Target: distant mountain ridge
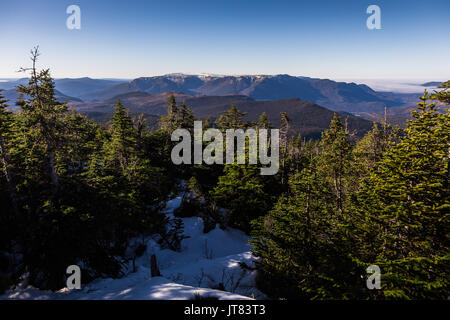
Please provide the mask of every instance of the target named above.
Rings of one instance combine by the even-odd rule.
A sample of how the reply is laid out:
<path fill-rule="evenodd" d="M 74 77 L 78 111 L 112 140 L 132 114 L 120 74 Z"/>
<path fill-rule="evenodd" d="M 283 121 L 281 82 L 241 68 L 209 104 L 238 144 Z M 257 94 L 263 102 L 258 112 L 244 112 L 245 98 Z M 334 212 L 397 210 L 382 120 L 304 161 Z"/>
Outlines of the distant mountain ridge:
<path fill-rule="evenodd" d="M 10 108 L 14 110 L 17 109 L 16 103 L 18 98 L 19 94 L 15 89 L 10 89 L 8 90 L 2 90 L 1 94 L 8 100 L 7 104 L 11 107 Z M 71 97 L 66 95 L 55 89 L 55 96 L 56 100 L 62 102 L 80 103 L 83 101 L 80 99 L 75 97 Z"/>
<path fill-rule="evenodd" d="M 333 110 L 350 112 L 373 111 L 383 110 L 385 105 L 392 107 L 403 106 L 404 102 L 398 98 L 386 97 L 381 93 L 375 91 L 365 85 L 359 85 L 354 83 L 338 82 L 331 80 L 292 76 L 284 74 L 278 75 L 232 76 L 170 74 L 168 75 L 139 78 L 103 89 L 78 96 L 85 101 L 101 101 L 112 97 L 121 94 L 139 91 L 154 94 L 171 91 L 193 95 L 197 94 L 219 96 L 235 94 L 236 95 L 245 95 L 256 100 L 267 100 L 297 98 L 313 102 Z"/>
<path fill-rule="evenodd" d="M 436 87 L 442 84 L 444 82 L 436 81 L 431 81 L 429 82 L 428 82 L 421 84 L 421 86 L 426 87 Z"/>
<path fill-rule="evenodd" d="M 285 74 L 275 75 L 204 75 L 169 74 L 161 76 L 143 77 L 129 81 L 110 79 L 96 79 L 86 78 L 67 79 L 55 79 L 55 88 L 63 95 L 79 99 L 88 102 L 99 102 L 122 94 L 134 92 L 143 92 L 151 94 L 155 94 L 172 91 L 190 95 L 208 95 L 213 96 L 236 95 L 244 95 L 256 100 L 270 100 L 294 98 L 313 102 L 332 110 L 354 113 L 370 113 L 383 111 L 385 106 L 389 108 L 407 106 L 410 102 L 410 97 L 404 94 L 381 92 L 375 91 L 366 85 L 346 82 L 338 82 L 331 80 L 289 75 Z M 11 81 L 0 82 L 0 88 L 8 90 L 19 84 L 25 84 L 27 79 L 23 78 Z"/>
<path fill-rule="evenodd" d="M 94 79 L 87 77 L 82 78 L 70 78 L 54 79 L 57 96 L 61 99 L 67 99 L 63 101 L 83 101 L 79 96 L 111 87 L 124 82 L 123 80 L 99 79 Z M 15 104 L 15 99 L 18 95 L 14 93 L 16 87 L 19 85 L 28 85 L 28 78 L 21 78 L 8 81 L 0 82 L 0 89 L 3 89 L 8 94 L 11 104 Z"/>
<path fill-rule="evenodd" d="M 231 103 L 235 103 L 238 109 L 247 113 L 245 119 L 249 121 L 257 121 L 260 115 L 265 112 L 274 127 L 279 127 L 281 119 L 280 112 L 286 112 L 291 120 L 291 134 L 301 133 L 306 138 L 318 138 L 323 130 L 327 129 L 333 116 L 334 112 L 311 102 L 302 100 L 298 98 L 292 98 L 272 100 L 256 100 L 244 95 L 211 96 L 207 95 L 190 95 L 182 93 L 170 92 L 151 94 L 140 91 L 136 91 L 119 95 L 100 102 L 93 102 L 73 103 L 72 105 L 79 111 L 86 114 L 92 118 L 104 121 L 111 114 L 116 103 L 119 98 L 123 105 L 134 115 L 144 113 L 152 126 L 156 125 L 158 117 L 167 113 L 167 101 L 170 95 L 174 95 L 178 103 L 184 103 L 193 110 L 195 116 L 200 119 L 210 117 L 213 121 L 224 111 L 230 108 Z M 349 114 L 340 113 L 342 120 L 347 120 L 349 129 L 354 131 L 360 137 L 369 130 L 373 124 L 369 121 Z"/>
<path fill-rule="evenodd" d="M 419 94 L 376 91 L 366 85 L 349 82 L 339 82 L 331 80 L 288 75 L 284 74 L 276 75 L 212 75 L 208 74 L 190 75 L 178 73 L 149 77 L 143 77 L 132 80 L 110 79 L 92 79 L 87 77 L 71 79 L 55 79 L 55 88 L 58 100 L 67 101 L 72 105 L 87 106 L 90 112 L 101 113 L 103 109 L 111 111 L 111 104 L 116 101 L 118 96 L 128 97 L 127 102 L 134 108 L 135 112 L 143 112 L 147 114 L 151 114 L 155 117 L 165 112 L 166 101 L 160 101 L 152 95 L 166 94 L 170 92 L 176 92 L 180 97 L 181 101 L 187 99 L 187 103 L 194 102 L 201 105 L 208 103 L 211 110 L 215 109 L 219 104 L 229 106 L 231 96 L 240 103 L 249 100 L 256 101 L 279 100 L 296 98 L 305 101 L 311 102 L 331 110 L 354 115 L 370 120 L 379 119 L 384 113 L 384 107 L 388 108 L 388 114 L 395 118 L 397 122 L 402 123 L 408 114 L 403 111 L 416 105 Z M 0 81 L 0 89 L 5 89 L 5 94 L 10 101 L 10 105 L 14 107 L 17 96 L 13 89 L 18 85 L 28 83 L 28 78 Z M 275 105 L 272 106 L 279 111 L 283 111 Z M 108 118 L 102 114 L 101 119 Z M 91 110 L 95 104 L 95 111 Z"/>
<path fill-rule="evenodd" d="M 99 90 L 103 90 L 109 87 L 117 85 L 124 82 L 121 80 L 94 79 L 87 77 L 82 78 L 78 78 L 72 79 L 71 78 L 57 79 L 55 81 L 55 89 L 62 92 L 66 95 L 75 97 L 79 97 Z"/>

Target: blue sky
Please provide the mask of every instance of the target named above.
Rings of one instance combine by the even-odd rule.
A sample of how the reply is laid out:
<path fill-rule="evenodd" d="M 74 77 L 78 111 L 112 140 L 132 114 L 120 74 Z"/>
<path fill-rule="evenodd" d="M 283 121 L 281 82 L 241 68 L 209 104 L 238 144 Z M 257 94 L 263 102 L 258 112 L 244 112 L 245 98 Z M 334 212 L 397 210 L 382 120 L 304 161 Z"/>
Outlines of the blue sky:
<path fill-rule="evenodd" d="M 87 1 L 43 0 L 30 1 L 14 0 L 0 0 L 0 77 L 21 77 L 15 72 L 20 66 L 29 66 L 29 50 L 37 44 L 41 48 L 40 67 L 50 67 L 54 77 L 132 78 L 178 72 L 189 73 L 242 74 L 286 74 L 336 79 L 386 78 L 395 79 L 429 79 L 444 80 L 450 78 L 450 0 L 369 1 L 357 0 L 272 1 L 228 0 L 189 1 L 185 0 L 112 1 L 92 0 Z M 381 7 L 381 30 L 368 30 L 366 26 L 366 9 L 371 3 Z M 71 3 L 81 7 L 81 30 L 66 29 L 66 9 Z"/>

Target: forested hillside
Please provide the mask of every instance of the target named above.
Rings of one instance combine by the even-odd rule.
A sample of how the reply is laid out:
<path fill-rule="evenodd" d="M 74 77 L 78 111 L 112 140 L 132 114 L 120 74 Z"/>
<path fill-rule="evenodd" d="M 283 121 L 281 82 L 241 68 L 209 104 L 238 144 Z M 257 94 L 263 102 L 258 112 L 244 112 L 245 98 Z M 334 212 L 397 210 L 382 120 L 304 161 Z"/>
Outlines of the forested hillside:
<path fill-rule="evenodd" d="M 17 86 L 19 110 L 10 111 L 8 101 L 0 94 L 0 196 L 2 207 L 0 217 L 0 291 L 8 290 L 26 274 L 28 282 L 36 288 L 56 290 L 65 286 L 66 267 L 75 263 L 82 266 L 84 284 L 101 277 L 121 278 L 123 266 L 141 256 L 146 247 L 138 247 L 130 254 L 129 245 L 136 237 L 153 236 L 162 248 L 181 253 L 184 240 L 182 217 L 201 217 L 205 234 L 219 226 L 222 230 L 238 229 L 249 235 L 256 266 L 252 267 L 242 263 L 241 268 L 256 268 L 256 288 L 272 299 L 447 299 L 450 294 L 450 223 L 449 219 L 450 131 L 450 113 L 440 112 L 437 107 L 450 105 L 450 82 L 443 83 L 438 93 L 424 93 L 404 130 L 384 122 L 377 123 L 361 138 L 351 129 L 345 117 L 335 114 L 323 118 L 328 128 L 315 139 L 305 139 L 300 129 L 314 124 L 291 120 L 292 108 L 280 109 L 274 114 L 273 108 L 259 109 L 258 119 L 246 120 L 246 112 L 255 114 L 250 101 L 240 107 L 233 104 L 217 118 L 203 122 L 203 129 L 214 127 L 224 133 L 229 128 L 280 129 L 280 170 L 273 176 L 260 175 L 260 165 L 241 164 L 211 165 L 174 165 L 171 159 L 171 151 L 175 144 L 170 136 L 177 127 L 192 130 L 196 112 L 186 103 L 179 103 L 173 95 L 168 96 L 165 114 L 159 118 L 157 128 L 150 128 L 143 115 L 131 114 L 124 102 L 116 101 L 112 117 L 103 123 L 90 120 L 58 100 L 50 71 L 36 68 L 38 52 L 34 50 L 28 83 Z M 378 265 L 382 271 L 382 290 L 369 290 L 366 285 L 367 266 Z M 181 191 L 186 195 L 172 216 L 164 214 L 165 203 Z M 307 113 L 323 110 L 311 103 L 303 103 Z"/>
<path fill-rule="evenodd" d="M 97 103 L 71 103 L 76 109 L 91 118 L 99 120 L 107 119 L 113 111 L 118 98 L 124 103 L 133 115 L 143 114 L 152 128 L 157 128 L 158 123 L 157 118 L 167 113 L 167 100 L 172 95 L 180 102 L 189 106 L 196 118 L 205 120 L 209 118 L 214 121 L 233 104 L 245 113 L 244 121 L 257 123 L 261 114 L 265 113 L 269 121 L 278 124 L 281 120 L 280 112 L 286 112 L 291 120 L 289 135 L 296 135 L 300 133 L 304 138 L 320 138 L 321 133 L 328 127 L 334 112 L 311 102 L 302 100 L 297 98 L 263 101 L 254 100 L 246 96 L 238 95 L 221 96 L 189 95 L 171 92 L 156 94 L 148 94 L 144 92 L 134 92 L 125 94 Z M 343 120 L 347 121 L 348 129 L 361 137 L 370 130 L 372 122 L 346 113 L 337 113 Z"/>

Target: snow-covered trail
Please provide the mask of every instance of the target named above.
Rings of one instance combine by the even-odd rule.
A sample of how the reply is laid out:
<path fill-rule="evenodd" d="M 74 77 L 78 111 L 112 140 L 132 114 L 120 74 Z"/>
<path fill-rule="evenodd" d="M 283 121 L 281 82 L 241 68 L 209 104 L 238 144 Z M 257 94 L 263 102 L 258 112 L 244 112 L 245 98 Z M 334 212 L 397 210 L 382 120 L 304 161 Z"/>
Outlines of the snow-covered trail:
<path fill-rule="evenodd" d="M 184 234 L 190 238 L 183 239 L 181 252 L 175 252 L 168 249 L 162 249 L 154 239 L 145 239 L 144 243 L 148 246 L 146 252 L 135 261 L 136 271 L 128 273 L 125 277 L 118 279 L 98 279 L 83 286 L 81 290 L 73 290 L 63 289 L 57 292 L 44 291 L 22 284 L 16 288 L 5 293 L 0 299 L 35 299 L 39 300 L 58 299 L 89 300 L 118 299 L 148 300 L 170 300 L 174 299 L 183 300 L 193 299 L 195 294 L 205 297 L 216 297 L 223 300 L 252 299 L 249 297 L 265 298 L 254 286 L 254 272 L 242 269 L 239 263 L 245 263 L 250 266 L 254 266 L 254 258 L 250 252 L 251 247 L 248 243 L 249 237 L 240 231 L 232 229 L 223 230 L 217 227 L 207 234 L 203 234 L 203 219 L 196 217 L 182 218 L 184 225 Z M 152 254 L 156 255 L 162 277 L 150 278 L 150 258 Z M 179 197 L 168 202 L 166 209 L 166 214 L 172 216 L 172 211 L 180 205 L 181 198 Z"/>

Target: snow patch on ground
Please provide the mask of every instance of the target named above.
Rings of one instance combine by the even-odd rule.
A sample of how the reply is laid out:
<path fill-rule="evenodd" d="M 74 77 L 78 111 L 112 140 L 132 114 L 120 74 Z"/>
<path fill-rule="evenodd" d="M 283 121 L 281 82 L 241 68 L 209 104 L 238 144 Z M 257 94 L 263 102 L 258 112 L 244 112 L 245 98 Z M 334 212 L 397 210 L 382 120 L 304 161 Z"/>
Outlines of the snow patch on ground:
<path fill-rule="evenodd" d="M 177 252 L 161 248 L 155 239 L 143 239 L 135 241 L 147 244 L 147 251 L 135 261 L 136 272 L 129 272 L 125 277 L 118 279 L 98 279 L 83 286 L 81 290 L 74 290 L 62 289 L 56 292 L 39 290 L 23 283 L 16 288 L 7 292 L 0 299 L 24 299 L 47 300 L 53 299 L 88 300 L 102 300 L 106 299 L 119 300 L 125 299 L 140 300 L 184 300 L 193 299 L 195 294 L 205 297 L 216 297 L 222 300 L 252 299 L 250 297 L 261 299 L 266 297 L 254 287 L 255 271 L 247 270 L 241 267 L 242 263 L 254 268 L 254 258 L 251 253 L 251 247 L 248 243 L 249 237 L 239 230 L 229 229 L 223 230 L 218 227 L 206 234 L 203 233 L 203 221 L 200 217 L 182 218 L 184 225 L 184 234 L 190 238 L 183 239 L 181 252 Z M 152 278 L 150 270 L 150 257 L 155 253 L 162 276 Z M 168 217 L 173 217 L 172 212 L 181 204 L 181 196 L 168 202 L 165 210 Z M 130 262 L 129 270 L 133 270 Z"/>

